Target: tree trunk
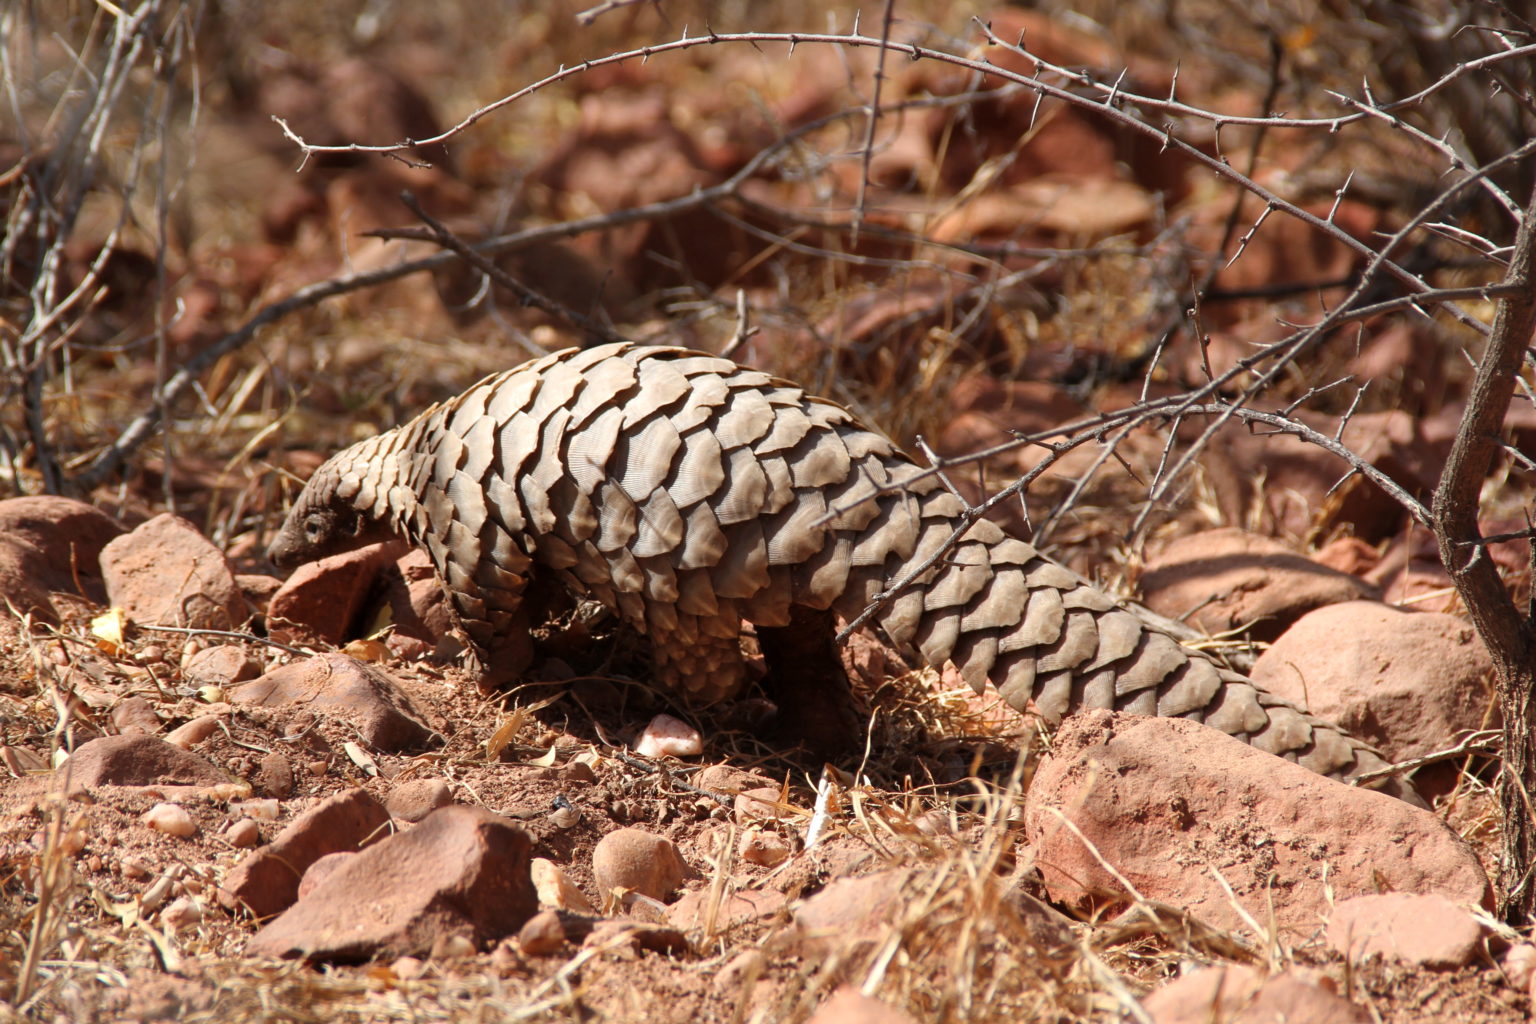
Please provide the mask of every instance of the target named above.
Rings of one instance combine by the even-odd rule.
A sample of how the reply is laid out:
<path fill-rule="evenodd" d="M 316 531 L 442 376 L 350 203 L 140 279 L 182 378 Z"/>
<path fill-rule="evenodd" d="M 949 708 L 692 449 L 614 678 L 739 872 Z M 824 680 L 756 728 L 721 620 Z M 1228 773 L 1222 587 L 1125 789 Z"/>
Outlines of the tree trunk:
<path fill-rule="evenodd" d="M 1433 514 L 1440 556 L 1495 664 L 1504 726 L 1504 747 L 1499 789 L 1503 824 L 1498 893 L 1500 915 L 1511 924 L 1526 925 L 1536 921 L 1536 886 L 1531 877 L 1536 858 L 1536 820 L 1533 816 L 1532 795 L 1536 790 L 1536 758 L 1531 711 L 1536 678 L 1532 623 L 1516 607 L 1482 540 L 1478 520 L 1480 490 L 1496 455 L 1517 376 L 1536 327 L 1536 282 L 1531 274 L 1536 243 L 1536 198 L 1534 194 L 1518 231 L 1505 283 L 1522 285 L 1520 291 L 1500 301 L 1487 346 L 1476 375 L 1459 429 L 1434 497 Z"/>

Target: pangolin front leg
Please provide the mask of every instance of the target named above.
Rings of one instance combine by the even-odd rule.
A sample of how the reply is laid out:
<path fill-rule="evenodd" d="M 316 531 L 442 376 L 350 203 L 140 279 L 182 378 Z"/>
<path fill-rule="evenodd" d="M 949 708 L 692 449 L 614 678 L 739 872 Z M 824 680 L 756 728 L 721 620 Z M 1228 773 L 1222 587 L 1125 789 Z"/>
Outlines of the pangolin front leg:
<path fill-rule="evenodd" d="M 872 619 L 891 641 L 936 667 L 950 661 L 977 691 L 990 681 L 1014 708 L 1033 708 L 1051 723 L 1085 706 L 1194 719 L 1324 774 L 1346 778 L 1384 765 L 1370 748 L 1209 660 L 987 520 L 967 523 L 961 500 L 844 408 L 779 379 L 705 353 L 624 343 L 560 352 L 493 376 L 406 424 L 339 453 L 318 470 L 297 501 L 271 553 L 287 564 L 384 534 L 404 535 L 429 551 L 469 635 L 472 652 L 488 673 L 516 672 L 527 631 L 517 603 L 535 567 L 570 591 L 604 603 L 651 637 L 658 680 L 697 704 L 731 697 L 746 681 L 737 641 L 743 619 L 755 624 L 772 659 L 822 666 L 803 673 L 771 671 L 782 707 L 812 723 L 847 685 L 808 645 L 833 613 L 851 620 L 879 595 L 896 590 Z M 845 727 L 820 723 L 826 739 Z"/>

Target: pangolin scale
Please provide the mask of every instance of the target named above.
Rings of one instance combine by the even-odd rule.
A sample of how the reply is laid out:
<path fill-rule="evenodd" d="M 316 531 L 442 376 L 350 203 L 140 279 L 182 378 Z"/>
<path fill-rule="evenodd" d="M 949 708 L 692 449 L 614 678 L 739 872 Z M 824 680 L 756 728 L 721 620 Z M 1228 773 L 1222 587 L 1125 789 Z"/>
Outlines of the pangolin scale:
<path fill-rule="evenodd" d="M 341 451 L 318 469 L 301 493 L 270 553 L 278 565 L 294 564 L 395 534 L 428 550 L 467 635 L 474 667 L 483 672 L 515 670 L 527 644 L 521 597 L 535 571 L 552 574 L 570 590 L 608 605 L 650 638 L 658 680 L 700 703 L 732 696 L 746 677 L 738 639 L 744 619 L 766 634 L 809 611 L 853 619 L 886 588 L 932 558 L 962 521 L 963 504 L 944 485 L 844 408 L 780 379 L 715 356 L 677 348 L 618 344 L 561 351 L 493 376 L 403 425 Z M 986 520 L 972 523 L 957 544 L 879 610 L 874 619 L 890 640 L 937 667 L 949 660 L 978 692 L 989 679 L 1015 709 L 1032 705 L 1050 723 L 1084 707 L 1194 719 L 1323 774 L 1345 779 L 1385 763 L 1361 743 L 1179 643 L 1077 576 Z"/>

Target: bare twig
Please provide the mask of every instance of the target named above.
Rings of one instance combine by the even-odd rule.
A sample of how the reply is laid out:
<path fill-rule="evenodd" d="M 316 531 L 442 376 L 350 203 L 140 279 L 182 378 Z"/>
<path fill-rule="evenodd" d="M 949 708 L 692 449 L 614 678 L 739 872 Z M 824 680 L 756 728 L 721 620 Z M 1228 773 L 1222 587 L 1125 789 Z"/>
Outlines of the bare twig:
<path fill-rule="evenodd" d="M 534 306 L 563 319 L 603 342 L 617 342 L 625 340 L 609 327 L 584 314 L 580 313 L 521 283 L 462 240 L 424 210 L 413 194 L 407 192 L 401 195 L 402 201 L 430 230 L 433 241 L 456 254 L 463 260 L 526 304 Z"/>

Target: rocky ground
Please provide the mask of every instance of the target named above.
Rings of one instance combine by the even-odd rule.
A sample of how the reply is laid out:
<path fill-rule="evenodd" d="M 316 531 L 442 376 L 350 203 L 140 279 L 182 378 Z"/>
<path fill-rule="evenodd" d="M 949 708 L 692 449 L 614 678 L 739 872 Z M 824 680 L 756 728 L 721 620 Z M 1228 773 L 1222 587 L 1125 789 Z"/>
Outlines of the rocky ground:
<path fill-rule="evenodd" d="M 104 282 L 93 300 L 60 310 L 37 417 L 21 402 L 27 373 L 5 376 L 0 430 L 0 1009 L 13 1019 L 759 1022 L 1042 1021 L 1525 1021 L 1531 1012 L 1536 945 L 1491 916 L 1499 852 L 1498 739 L 1490 663 L 1426 532 L 1400 505 L 1319 447 L 1229 423 L 1158 502 L 1147 488 L 1206 424 L 1162 418 L 1055 453 L 1015 440 L 1146 398 L 1181 394 L 1343 299 L 1365 263 L 1347 244 L 1230 191 L 1183 157 L 1083 110 L 926 60 L 886 71 L 884 102 L 913 104 L 881 121 L 866 164 L 861 114 L 876 67 L 868 50 L 740 45 L 588 68 L 408 161 L 330 153 L 299 161 L 273 115 L 314 143 L 416 138 L 559 67 L 676 37 L 705 14 L 683 5 L 626 5 L 588 24 L 564 6 L 517 17 L 491 42 L 474 7 L 216 4 L 197 25 L 200 107 L 172 148 L 190 152 L 158 250 L 153 205 L 127 191 L 131 160 L 104 157 L 120 196 L 98 183 L 58 255 L 60 280 Z M 261 555 L 299 483 L 330 453 L 535 352 L 584 341 L 569 316 L 449 266 L 269 313 L 312 287 L 439 250 L 366 232 L 419 225 L 401 190 L 465 239 L 592 216 L 607 222 L 521 242 L 496 264 L 542 295 L 631 337 L 721 350 L 835 396 L 915 450 L 919 435 L 941 456 L 1000 450 L 951 474 L 973 499 L 1034 473 L 1025 497 L 992 513 L 1082 574 L 1170 619 L 1268 687 L 1359 734 L 1412 776 L 1427 808 L 1331 781 L 1190 722 L 1088 712 L 1054 730 L 860 632 L 844 650 L 869 733 L 840 764 L 812 762 L 764 738 L 774 709 L 758 694 L 716 709 L 683 708 L 650 685 L 646 642 L 591 605 L 572 604 L 537 630 L 535 663 L 513 689 L 482 694 L 459 666 L 460 640 L 427 559 L 399 545 L 380 545 L 280 574 Z M 895 33 L 1029 70 L 963 14 L 1065 66 L 1131 70 L 1129 86 L 1228 113 L 1323 108 L 1364 73 L 1348 20 L 1258 23 L 1191 3 L 1175 35 L 1151 4 L 952 10 L 900 3 Z M 1433 488 L 1466 405 L 1468 331 L 1400 309 L 1339 329 L 1262 395 L 1424 498 Z M 1438 174 L 1408 136 L 1363 120 L 1342 131 L 1212 133 L 1192 117 L 1178 131 L 1358 238 L 1377 243 L 1419 209 Z M 1509 449 L 1484 486 L 1483 533 L 1523 531 L 1534 418 L 1526 401 L 1505 422 Z M 95 30 L 68 16 L 37 38 L 24 110 L 38 131 L 69 121 L 44 104 Z M 167 404 L 168 424 L 106 479 L 78 483 L 176 366 L 198 365 L 197 386 Z M 825 27 L 811 5 L 712 5 L 717 30 Z M 30 252 L 0 264 L 0 352 L 8 357 L 41 289 L 16 288 Z M 8 227 L 48 153 L 0 138 Z M 1416 253 L 1438 283 L 1487 283 L 1498 276 L 1425 243 Z M 1524 541 L 1487 547 L 1517 601 L 1531 591 Z M 1169 333 L 1204 280 L 1198 330 Z M 50 459 L 71 494 L 45 496 Z"/>
<path fill-rule="evenodd" d="M 893 674 L 899 656 L 865 639 L 846 658 L 877 718 L 861 772 L 807 771 L 719 717 L 669 718 L 635 666 L 644 644 L 601 621 L 551 625 L 528 681 L 510 696 L 482 697 L 454 665 L 442 596 L 419 554 L 384 545 L 306 566 L 287 580 L 243 572 L 184 519 L 162 514 L 128 530 L 90 505 L 41 496 L 0 502 L 6 598 L 47 632 L 7 630 L 5 785 L 0 817 L 10 891 L 58 946 L 39 971 L 50 1006 L 85 1019 L 156 1019 L 203 1013 L 298 1012 L 321 986 L 352 1015 L 393 1018 L 416 1000 L 497 999 L 505 1014 L 594 1012 L 609 1019 L 795 1019 L 836 989 L 817 1021 L 924 1019 L 949 1000 L 986 999 L 991 1011 L 1037 1016 L 1144 1013 L 1159 1021 L 1206 1020 L 1215 999 L 1309 1020 L 1430 1019 L 1453 1011 L 1480 1020 L 1524 1018 L 1535 951 L 1488 918 L 1488 863 L 1496 827 L 1477 759 L 1465 753 L 1426 766 L 1418 778 L 1435 811 L 1329 781 L 1194 723 L 1095 712 L 1077 716 L 1043 744 L 1029 721 L 932 673 Z M 1168 608 L 1204 592 L 1206 618 L 1263 615 L 1279 635 L 1252 671 L 1358 730 L 1396 761 L 1449 750 L 1489 724 L 1488 658 L 1462 618 L 1385 604 L 1373 584 L 1249 534 L 1222 530 L 1171 545 L 1145 572 L 1151 603 Z M 16 933 L 4 965 L 14 995 L 30 944 Z M 302 964 L 366 965 L 310 981 Z M 872 978 L 882 1008 L 857 1008 Z M 282 978 L 258 996 L 239 980 Z M 176 618 L 185 628 L 135 627 Z"/>

